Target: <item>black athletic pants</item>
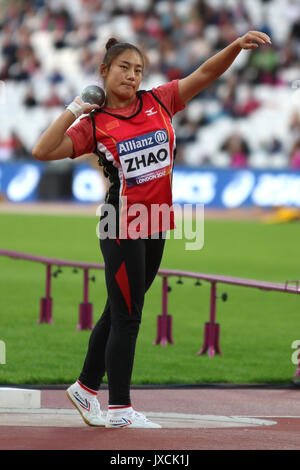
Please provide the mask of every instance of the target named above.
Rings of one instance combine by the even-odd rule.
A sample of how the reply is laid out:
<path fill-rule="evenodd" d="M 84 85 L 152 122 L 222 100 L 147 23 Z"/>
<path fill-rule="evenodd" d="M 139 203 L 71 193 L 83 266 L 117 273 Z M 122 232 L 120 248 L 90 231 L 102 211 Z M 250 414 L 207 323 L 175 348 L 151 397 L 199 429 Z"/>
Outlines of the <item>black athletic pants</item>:
<path fill-rule="evenodd" d="M 142 315 L 145 293 L 151 285 L 157 273 L 162 258 L 165 240 L 161 234 L 159 239 L 108 239 L 100 240 L 100 246 L 103 254 L 105 265 L 105 274 L 108 297 L 103 314 L 93 329 L 91 335 L 87 353 L 83 368 L 79 378 L 80 382 L 94 390 L 98 390 L 106 371 L 108 380 L 109 396 L 109 404 L 130 405 L 130 387 L 136 342 Z"/>

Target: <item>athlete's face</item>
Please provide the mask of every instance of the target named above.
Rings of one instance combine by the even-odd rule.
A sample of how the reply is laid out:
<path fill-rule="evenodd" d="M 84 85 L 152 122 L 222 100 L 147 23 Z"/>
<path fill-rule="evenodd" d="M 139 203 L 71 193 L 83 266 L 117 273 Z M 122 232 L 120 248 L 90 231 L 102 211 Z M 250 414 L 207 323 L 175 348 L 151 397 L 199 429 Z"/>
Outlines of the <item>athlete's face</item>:
<path fill-rule="evenodd" d="M 113 60 L 109 69 L 108 70 L 107 66 L 102 64 L 101 69 L 101 74 L 105 81 L 106 92 L 108 100 L 107 105 L 110 106 L 110 102 L 116 104 L 118 100 L 121 103 L 128 104 L 135 99 L 136 93 L 139 88 L 142 79 L 143 69 L 143 62 L 141 56 L 136 51 L 130 50 L 126 50 Z"/>

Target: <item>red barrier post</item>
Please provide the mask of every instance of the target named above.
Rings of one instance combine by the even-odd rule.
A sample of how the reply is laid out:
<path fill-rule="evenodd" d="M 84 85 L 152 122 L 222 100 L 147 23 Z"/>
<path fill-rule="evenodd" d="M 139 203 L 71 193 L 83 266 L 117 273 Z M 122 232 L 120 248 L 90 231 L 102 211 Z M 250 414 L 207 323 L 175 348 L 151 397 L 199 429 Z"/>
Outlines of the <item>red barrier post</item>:
<path fill-rule="evenodd" d="M 89 272 L 87 268 L 84 269 L 83 293 L 83 301 L 79 306 L 79 322 L 77 328 L 77 330 L 91 329 L 93 328 L 92 317 L 92 303 L 89 303 L 88 298 L 88 294 Z"/>
<path fill-rule="evenodd" d="M 52 314 L 52 308 L 51 287 L 51 264 L 47 264 L 46 267 L 46 280 L 45 297 L 41 298 L 40 301 L 40 315 L 38 321 L 39 324 L 44 322 L 52 324 L 53 323 Z"/>
<path fill-rule="evenodd" d="M 162 315 L 157 316 L 157 336 L 154 345 L 159 344 L 166 347 L 167 343 L 174 344 L 172 337 L 172 316 L 168 314 L 168 293 L 169 289 L 168 284 L 168 279 L 165 275 L 162 280 Z"/>
<path fill-rule="evenodd" d="M 201 355 L 207 352 L 209 357 L 214 357 L 215 354 L 222 354 L 219 344 L 220 330 L 220 325 L 217 323 L 215 323 L 216 315 L 216 297 L 217 299 L 216 290 L 216 282 L 212 282 L 211 285 L 210 308 L 210 321 L 205 323 L 204 330 L 204 343 L 202 349 L 196 355 Z"/>

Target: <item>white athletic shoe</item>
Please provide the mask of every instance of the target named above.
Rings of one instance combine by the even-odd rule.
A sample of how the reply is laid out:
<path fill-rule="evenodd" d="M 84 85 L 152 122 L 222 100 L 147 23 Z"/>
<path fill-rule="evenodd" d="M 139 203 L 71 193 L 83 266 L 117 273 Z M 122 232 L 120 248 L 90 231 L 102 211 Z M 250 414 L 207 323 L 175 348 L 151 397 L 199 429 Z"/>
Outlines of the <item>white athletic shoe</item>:
<path fill-rule="evenodd" d="M 86 391 L 77 381 L 66 390 L 66 394 L 69 399 L 79 412 L 86 423 L 91 426 L 105 426 L 105 419 L 103 416 L 97 396 L 96 392 L 93 393 Z"/>
<path fill-rule="evenodd" d="M 162 427 L 160 425 L 153 422 L 146 418 L 146 416 L 141 413 L 132 410 L 132 411 L 121 413 L 119 412 L 117 413 L 109 411 L 107 413 L 105 426 L 108 428 L 150 428 L 157 429 Z"/>

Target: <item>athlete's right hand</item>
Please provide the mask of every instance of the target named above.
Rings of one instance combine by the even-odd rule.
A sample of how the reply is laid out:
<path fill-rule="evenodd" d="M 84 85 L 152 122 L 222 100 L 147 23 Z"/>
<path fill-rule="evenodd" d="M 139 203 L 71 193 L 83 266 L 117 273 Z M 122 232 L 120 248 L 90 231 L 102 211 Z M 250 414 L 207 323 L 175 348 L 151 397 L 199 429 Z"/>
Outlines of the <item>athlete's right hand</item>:
<path fill-rule="evenodd" d="M 100 107 L 99 105 L 95 104 L 90 104 L 86 102 L 84 102 L 80 96 L 77 96 L 67 108 L 67 110 L 68 110 L 73 113 L 76 119 L 80 117 L 83 114 L 88 114 L 95 109 L 99 109 Z"/>
<path fill-rule="evenodd" d="M 83 101 L 81 97 L 79 96 L 78 96 L 73 100 L 81 106 L 83 115 L 84 114 L 88 114 L 95 109 L 100 109 L 100 106 L 96 104 L 91 104 Z"/>

